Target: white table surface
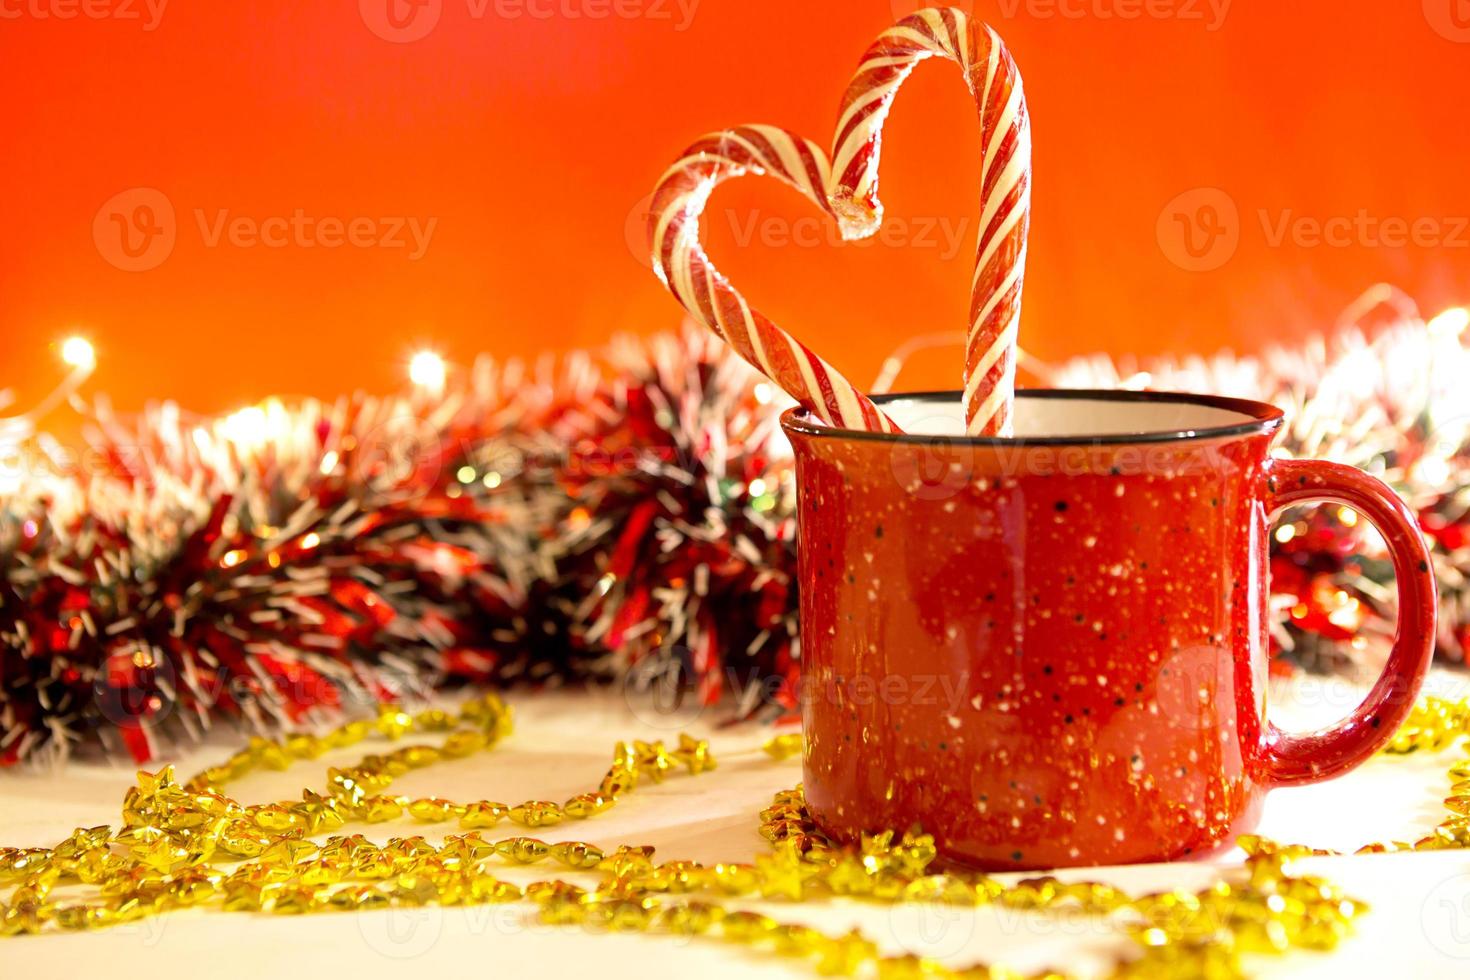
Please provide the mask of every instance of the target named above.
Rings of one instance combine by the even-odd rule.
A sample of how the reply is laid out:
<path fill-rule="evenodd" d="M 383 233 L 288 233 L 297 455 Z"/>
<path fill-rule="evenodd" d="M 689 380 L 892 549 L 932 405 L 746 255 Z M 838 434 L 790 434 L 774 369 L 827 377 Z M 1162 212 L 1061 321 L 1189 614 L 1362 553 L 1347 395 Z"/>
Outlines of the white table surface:
<path fill-rule="evenodd" d="M 284 917 L 191 910 L 99 932 L 0 940 L 0 978 L 102 975 L 120 971 L 150 979 L 281 976 L 349 977 L 462 976 L 485 969 L 500 977 L 725 978 L 762 970 L 773 976 L 812 976 L 802 964 L 710 941 L 605 933 L 539 924 L 524 904 Z M 1372 904 L 1355 937 L 1334 954 L 1252 959 L 1251 968 L 1261 977 L 1470 977 L 1470 851 L 1314 859 L 1300 864 Z M 758 750 L 768 728 L 712 729 L 710 718 L 693 719 L 691 730 L 710 736 L 721 767 L 712 774 L 648 785 L 599 818 L 531 832 L 544 839 L 655 845 L 660 859 L 749 860 L 767 846 L 757 833 L 757 815 L 774 793 L 800 781 L 800 760 L 774 763 Z M 517 733 L 492 753 L 411 773 L 395 784 L 394 792 L 467 799 L 561 799 L 592 787 L 606 768 L 614 739 L 672 737 L 683 723 L 618 695 L 516 694 Z M 1106 926 L 1081 917 L 1030 916 L 1004 910 L 865 905 L 845 902 L 743 903 L 782 919 L 837 930 L 859 925 L 889 952 L 916 952 L 959 964 L 981 959 L 1022 969 L 1061 968 L 1088 974 L 1104 969 L 1129 944 Z M 1339 781 L 1273 793 L 1260 831 L 1277 839 L 1348 850 L 1373 840 L 1416 838 L 1441 820 L 1448 757 L 1377 758 Z M 0 843 L 26 846 L 51 845 L 76 827 L 119 823 L 118 804 L 134 776 L 132 766 L 74 762 L 64 769 L 0 774 Z M 1062 872 L 1061 876 L 1101 879 L 1130 890 L 1201 887 L 1239 859 L 1238 853 L 1203 862 Z M 284 772 L 255 775 L 233 787 L 246 802 L 294 798 L 306 784 L 320 790 L 328 757 Z M 1300 724 L 1344 713 L 1351 698 L 1338 687 L 1309 689 L 1295 704 L 1279 698 L 1272 715 Z M 173 759 L 186 774 L 222 757 L 241 741 L 237 733 L 222 731 Z M 408 821 L 372 828 L 375 839 L 435 830 Z M 1466 678 L 1441 674 L 1435 681 L 1444 690 L 1464 691 Z M 530 881 L 549 869 L 505 869 L 505 878 Z"/>

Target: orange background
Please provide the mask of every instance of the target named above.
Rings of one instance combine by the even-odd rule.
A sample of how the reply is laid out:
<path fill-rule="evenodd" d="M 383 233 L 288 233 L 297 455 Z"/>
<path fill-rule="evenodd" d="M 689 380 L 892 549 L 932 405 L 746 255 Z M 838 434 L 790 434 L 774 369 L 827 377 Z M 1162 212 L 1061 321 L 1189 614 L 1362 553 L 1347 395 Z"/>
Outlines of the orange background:
<path fill-rule="evenodd" d="M 643 17 L 604 16 L 613 0 L 501 0 L 476 18 L 474 0 L 443 0 L 438 26 L 416 43 L 389 43 L 367 26 L 389 0 L 171 0 L 154 30 L 120 16 L 59 18 L 83 0 L 0 0 L 4 215 L 0 244 L 0 384 L 33 401 L 60 376 L 52 341 L 75 329 L 92 337 L 101 357 L 94 388 L 128 409 L 165 396 L 202 411 L 227 411 L 270 394 L 322 394 L 397 386 L 414 346 L 431 342 L 461 365 L 481 350 L 509 356 L 597 344 L 618 330 L 651 332 L 677 325 L 680 313 L 632 248 L 641 200 L 683 146 L 707 130 L 745 121 L 779 122 L 827 144 L 838 98 L 864 46 L 907 5 L 901 0 L 699 0 L 686 24 L 678 0 L 617 0 Z M 1009 41 L 1026 79 L 1035 136 L 1034 216 L 1022 344 L 1046 360 L 1102 348 L 1118 355 L 1258 347 L 1322 329 L 1364 288 L 1383 279 L 1405 288 L 1430 313 L 1470 298 L 1470 230 L 1446 245 L 1272 245 L 1258 213 L 1442 220 L 1470 214 L 1470 131 L 1464 94 L 1470 75 L 1468 0 L 1234 2 L 1216 31 L 1206 0 L 1149 0 L 1184 16 L 1121 19 L 1144 0 L 988 0 L 977 8 Z M 790 191 L 746 180 L 720 193 L 712 208 L 712 254 L 762 307 L 864 384 L 905 336 L 962 327 L 973 241 L 953 253 L 920 241 L 923 224 L 966 231 L 976 209 L 979 140 L 967 95 L 950 65 L 921 69 L 900 97 L 886 144 L 885 193 L 892 217 L 922 217 L 910 239 L 864 249 L 782 245 L 781 230 L 815 213 Z M 291 215 L 297 208 L 311 216 L 438 219 L 426 254 L 412 262 L 403 249 L 209 246 L 195 217 Z M 93 223 L 103 202 L 136 186 L 161 190 L 177 211 L 177 246 L 160 266 L 140 273 L 115 268 L 94 243 Z M 1161 208 L 1196 187 L 1221 188 L 1239 208 L 1239 250 L 1217 270 L 1192 273 L 1173 264 L 1157 233 Z M 906 383 L 957 385 L 957 353 L 924 356 Z M 754 240 L 741 232 L 751 208 L 760 215 Z"/>

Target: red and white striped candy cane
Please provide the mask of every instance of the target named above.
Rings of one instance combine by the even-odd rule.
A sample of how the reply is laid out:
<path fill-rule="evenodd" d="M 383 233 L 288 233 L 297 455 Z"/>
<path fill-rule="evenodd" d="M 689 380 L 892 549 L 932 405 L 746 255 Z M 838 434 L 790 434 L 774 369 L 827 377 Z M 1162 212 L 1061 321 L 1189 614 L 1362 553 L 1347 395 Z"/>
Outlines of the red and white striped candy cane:
<path fill-rule="evenodd" d="M 838 371 L 750 305 L 711 263 L 700 242 L 700 221 L 711 193 L 723 181 L 749 173 L 775 176 L 799 191 L 830 215 L 826 192 L 831 170 L 825 153 L 819 145 L 775 126 L 751 125 L 708 136 L 693 144 L 662 177 L 652 197 L 649 217 L 655 272 L 690 314 L 729 343 L 739 354 L 826 423 L 845 428 L 882 432 L 898 431 L 897 426 Z"/>
<path fill-rule="evenodd" d="M 1012 423 L 1016 339 L 1020 312 L 1030 207 L 1031 145 L 1029 119 L 1018 69 L 1001 39 L 988 26 L 953 8 L 920 10 L 884 33 L 868 50 L 842 102 L 832 157 L 831 208 L 842 224 L 845 237 L 856 238 L 873 234 L 881 224 L 883 208 L 877 192 L 882 128 L 899 88 L 919 62 L 938 55 L 961 66 L 978 108 L 983 133 L 981 229 L 974 277 L 964 376 L 966 427 L 971 435 L 1010 435 Z"/>

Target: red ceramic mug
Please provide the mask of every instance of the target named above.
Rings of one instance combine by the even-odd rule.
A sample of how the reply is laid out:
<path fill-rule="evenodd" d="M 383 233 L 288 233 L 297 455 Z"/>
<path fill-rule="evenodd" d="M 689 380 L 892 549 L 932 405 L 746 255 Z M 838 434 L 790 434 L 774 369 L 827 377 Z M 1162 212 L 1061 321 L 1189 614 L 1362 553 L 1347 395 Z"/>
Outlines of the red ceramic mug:
<path fill-rule="evenodd" d="M 835 430 L 795 408 L 782 421 L 795 449 L 799 497 L 805 795 L 823 829 L 845 840 L 865 831 L 922 825 L 949 859 L 996 870 L 1168 860 L 1213 851 L 1254 826 L 1267 790 L 1336 776 L 1363 762 L 1392 735 L 1413 705 L 1433 653 L 1436 593 L 1425 546 L 1410 512 L 1387 486 L 1355 469 L 1325 462 L 1272 459 L 1268 450 L 1283 414 L 1268 404 L 1209 396 L 1136 392 L 1032 391 L 1017 394 L 1015 438 L 1002 440 L 942 434 L 963 432 L 958 392 L 879 399 L 898 423 L 910 436 Z M 1335 728 L 1307 735 L 1284 734 L 1265 719 L 1268 648 L 1268 530 L 1274 512 L 1315 499 L 1346 504 L 1377 526 L 1391 552 L 1399 596 L 1398 634 L 1384 671 L 1363 704 Z"/>

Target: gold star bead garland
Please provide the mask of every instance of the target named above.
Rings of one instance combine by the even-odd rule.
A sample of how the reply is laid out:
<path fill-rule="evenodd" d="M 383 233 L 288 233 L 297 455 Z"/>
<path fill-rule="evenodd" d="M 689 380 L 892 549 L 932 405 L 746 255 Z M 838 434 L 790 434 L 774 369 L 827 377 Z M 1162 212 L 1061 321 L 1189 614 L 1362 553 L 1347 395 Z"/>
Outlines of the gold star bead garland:
<path fill-rule="evenodd" d="M 384 708 L 375 722 L 350 721 L 325 734 L 255 739 L 221 764 L 179 783 L 170 768 L 140 777 L 123 801 L 122 828 L 85 827 L 52 848 L 0 848 L 0 883 L 16 883 L 8 903 L 0 904 L 0 936 L 101 928 L 189 907 L 280 914 L 526 901 L 545 923 L 683 936 L 700 936 L 805 961 L 822 973 L 904 978 L 1020 976 L 1000 966 L 977 964 L 959 970 L 917 955 L 884 955 L 875 941 L 856 930 L 836 935 L 729 904 L 741 898 L 794 903 L 836 897 L 886 904 L 917 902 L 1093 917 L 1111 923 L 1134 942 L 1115 966 L 1114 977 L 1243 977 L 1243 955 L 1334 948 L 1366 907 L 1322 878 L 1290 871 L 1293 859 L 1333 852 L 1245 837 L 1246 865 L 1197 892 L 1177 890 L 1133 896 L 1106 883 L 1035 876 L 1010 883 L 979 872 L 935 869 L 935 841 L 918 829 L 869 835 L 853 846 L 830 841 L 811 820 L 799 788 L 779 793 L 761 815 L 760 831 L 772 848 L 749 863 L 656 862 L 652 847 L 623 845 L 611 850 L 576 841 L 551 844 L 523 835 L 488 841 L 481 833 L 504 822 L 530 828 L 595 817 L 635 790 L 642 781 L 709 773 L 717 764 L 707 742 L 682 734 L 672 750 L 660 742 L 618 742 L 611 766 L 595 789 L 560 803 L 532 800 L 513 805 L 387 795 L 393 780 L 404 773 L 493 748 L 512 731 L 511 711 L 493 694 L 467 701 L 456 714 Z M 1419 841 L 1366 845 L 1360 852 L 1470 847 L 1470 701 L 1424 698 L 1386 751 L 1396 755 L 1457 749 L 1467 755 L 1450 766 L 1449 817 Z M 411 745 L 363 756 L 355 765 L 328 769 L 325 792 L 305 790 L 300 800 L 248 806 L 225 794 L 222 786 L 260 768 L 278 769 L 374 738 L 392 744 L 415 732 L 444 734 L 439 746 Z M 407 815 L 425 823 L 456 822 L 460 831 L 435 844 L 418 836 L 375 843 L 358 834 L 337 834 L 346 824 L 385 822 Z M 590 881 L 586 886 L 554 876 L 522 886 L 494 876 L 496 864 L 549 866 Z M 801 752 L 799 734 L 769 739 L 764 749 L 777 762 Z"/>

